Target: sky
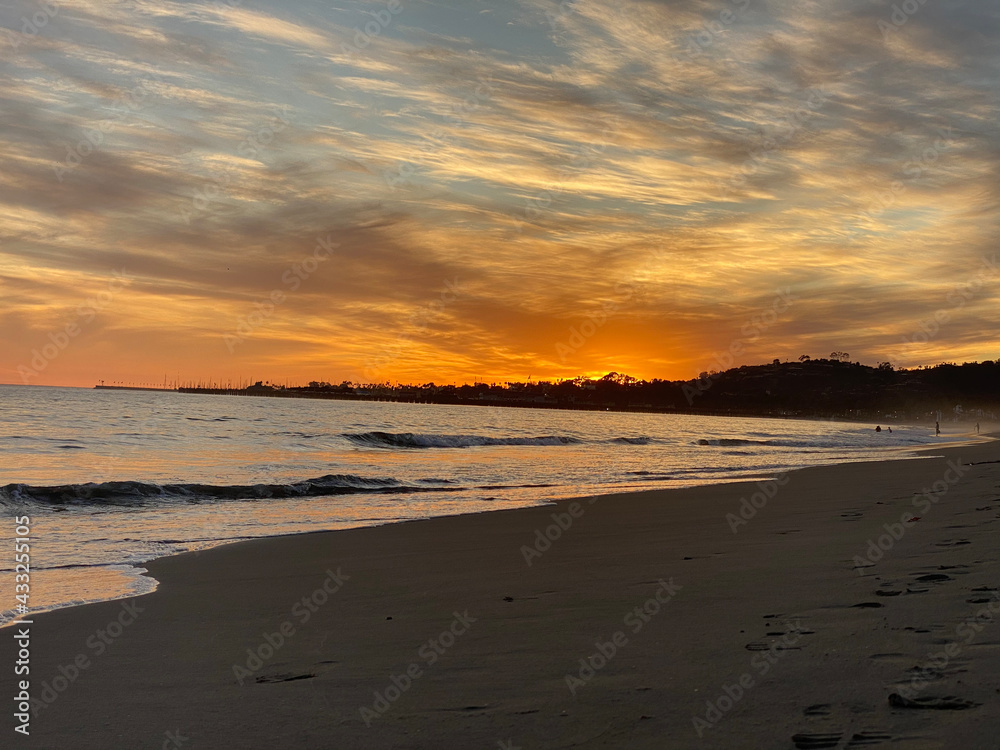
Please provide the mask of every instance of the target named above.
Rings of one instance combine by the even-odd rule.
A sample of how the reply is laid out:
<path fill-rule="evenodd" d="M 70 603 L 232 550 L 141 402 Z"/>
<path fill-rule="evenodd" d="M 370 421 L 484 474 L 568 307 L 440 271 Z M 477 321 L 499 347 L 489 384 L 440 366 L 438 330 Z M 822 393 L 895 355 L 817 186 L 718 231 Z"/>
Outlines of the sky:
<path fill-rule="evenodd" d="M 598 376 L 613 370 L 642 378 L 684 379 L 731 366 L 848 352 L 852 360 L 910 366 L 1000 358 L 997 241 L 1000 206 L 1000 5 L 982 0 L 685 0 L 329 1 L 12 0 L 0 6 L 0 296 L 0 382 L 90 386 L 100 382 L 226 381 L 495 382 Z"/>

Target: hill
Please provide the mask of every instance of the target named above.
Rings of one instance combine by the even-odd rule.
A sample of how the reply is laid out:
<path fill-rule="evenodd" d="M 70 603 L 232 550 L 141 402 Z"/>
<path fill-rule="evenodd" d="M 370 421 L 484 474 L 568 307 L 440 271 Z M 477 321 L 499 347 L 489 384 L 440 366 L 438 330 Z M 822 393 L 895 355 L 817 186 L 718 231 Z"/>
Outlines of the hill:
<path fill-rule="evenodd" d="M 742 366 L 721 372 L 706 372 L 688 381 L 640 380 L 614 371 L 599 379 L 452 385 L 408 385 L 311 382 L 308 386 L 289 388 L 259 383 L 241 391 L 210 389 L 179 389 L 189 392 L 220 392 L 271 396 L 403 401 L 427 403 L 637 411 L 660 411 L 755 416 L 832 417 L 886 421 L 936 419 L 939 411 L 946 418 L 977 420 L 995 419 L 1000 410 L 1000 362 L 946 364 L 911 370 L 893 368 L 888 362 L 872 366 L 847 361 L 845 353 L 827 358 Z"/>

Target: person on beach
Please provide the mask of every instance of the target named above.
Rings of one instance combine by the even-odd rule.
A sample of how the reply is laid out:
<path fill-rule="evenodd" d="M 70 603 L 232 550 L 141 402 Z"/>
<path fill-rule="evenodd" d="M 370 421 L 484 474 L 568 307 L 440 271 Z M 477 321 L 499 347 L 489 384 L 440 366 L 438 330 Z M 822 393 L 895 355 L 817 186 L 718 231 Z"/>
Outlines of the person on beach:
<path fill-rule="evenodd" d="M 891 426 L 888 426 L 887 429 L 890 434 L 892 433 Z"/>
<path fill-rule="evenodd" d="M 936 430 L 936 435 L 939 436 L 940 434 L 940 426 L 939 422 L 936 422 L 935 428 Z"/>
<path fill-rule="evenodd" d="M 876 432 L 879 433 L 882 431 L 880 426 L 877 426 L 875 429 Z"/>
<path fill-rule="evenodd" d="M 979 434 L 980 434 L 980 425 L 977 421 L 976 426 L 976 433 Z"/>

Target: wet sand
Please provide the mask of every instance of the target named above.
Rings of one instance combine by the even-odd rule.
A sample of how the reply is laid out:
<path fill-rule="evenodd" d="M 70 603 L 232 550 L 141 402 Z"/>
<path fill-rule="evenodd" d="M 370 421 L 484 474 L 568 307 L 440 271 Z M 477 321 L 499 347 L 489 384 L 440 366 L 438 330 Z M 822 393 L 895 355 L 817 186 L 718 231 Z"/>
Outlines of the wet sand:
<path fill-rule="evenodd" d="M 3 746 L 38 748 L 793 748 L 885 746 L 913 748 L 997 748 L 1000 710 L 1000 442 L 944 449 L 919 460 L 854 464 L 798 470 L 767 484 L 745 483 L 579 499 L 544 507 L 252 541 L 156 561 L 147 567 L 161 585 L 152 595 L 37 615 L 32 630 L 31 691 L 35 699 L 52 698 L 32 720 L 30 739 L 14 733 L 9 717 Z M 0 648 L 6 692 L 13 696 L 14 639 L 5 637 Z"/>

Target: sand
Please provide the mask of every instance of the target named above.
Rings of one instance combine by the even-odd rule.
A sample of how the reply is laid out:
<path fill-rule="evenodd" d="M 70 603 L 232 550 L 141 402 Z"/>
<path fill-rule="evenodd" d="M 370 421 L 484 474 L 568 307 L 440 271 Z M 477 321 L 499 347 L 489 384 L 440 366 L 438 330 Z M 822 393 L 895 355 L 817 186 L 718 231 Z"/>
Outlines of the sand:
<path fill-rule="evenodd" d="M 37 615 L 33 626 L 32 693 L 54 699 L 32 720 L 30 739 L 13 733 L 9 717 L 2 746 L 41 748 L 817 748 L 825 747 L 998 748 L 1000 720 L 1000 462 L 1000 442 L 940 450 L 935 458 L 804 469 L 763 487 L 747 483 L 581 499 L 544 507 L 253 541 L 154 561 L 147 567 L 161 585 L 153 595 Z M 13 639 L 4 636 L 1 654 L 6 692 L 12 693 Z M 922 499 L 915 495 L 937 483 L 941 494 Z"/>

